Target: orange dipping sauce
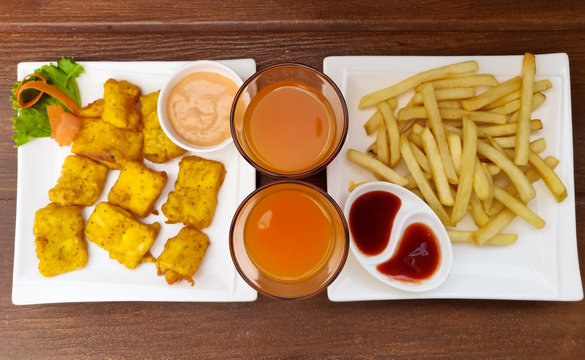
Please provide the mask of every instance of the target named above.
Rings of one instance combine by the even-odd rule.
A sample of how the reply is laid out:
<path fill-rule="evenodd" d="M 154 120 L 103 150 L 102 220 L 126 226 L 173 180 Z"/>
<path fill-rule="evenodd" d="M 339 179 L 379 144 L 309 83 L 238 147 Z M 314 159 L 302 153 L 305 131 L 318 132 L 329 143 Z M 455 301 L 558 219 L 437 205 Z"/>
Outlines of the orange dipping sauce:
<path fill-rule="evenodd" d="M 321 163 L 333 152 L 333 144 L 336 129 L 334 112 L 328 100 L 315 88 L 302 82 L 293 80 L 289 81 L 279 81 L 260 90 L 252 99 L 245 113 L 243 126 L 246 139 L 251 148 L 255 162 L 266 169 L 275 172 L 285 174 L 301 173 L 309 170 Z"/>
<path fill-rule="evenodd" d="M 326 210 L 322 208 L 317 199 L 300 189 L 285 189 L 269 194 L 258 202 L 250 212 L 246 220 L 244 231 L 244 242 L 247 253 L 253 263 L 264 275 L 280 281 L 299 282 L 318 272 L 327 262 L 332 252 L 334 237 L 334 225 Z"/>

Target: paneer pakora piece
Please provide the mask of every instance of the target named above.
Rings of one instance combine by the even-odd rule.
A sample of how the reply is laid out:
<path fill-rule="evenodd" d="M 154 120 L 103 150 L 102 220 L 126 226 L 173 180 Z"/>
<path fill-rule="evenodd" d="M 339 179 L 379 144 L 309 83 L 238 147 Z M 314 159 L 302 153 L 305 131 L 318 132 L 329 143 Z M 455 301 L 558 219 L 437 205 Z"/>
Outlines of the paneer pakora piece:
<path fill-rule="evenodd" d="M 175 187 L 173 192 L 169 193 L 167 201 L 162 207 L 162 211 L 168 219 L 168 223 L 174 223 L 181 222 L 187 225 L 191 225 L 201 229 L 209 226 L 212 221 L 217 203 L 217 195 L 224 180 L 226 171 L 222 163 L 213 160 L 209 160 L 196 156 L 189 156 L 182 159 L 179 164 L 179 172 Z"/>
<path fill-rule="evenodd" d="M 121 169 L 123 165 L 126 161 L 142 161 L 142 156 L 143 134 L 139 132 L 118 128 L 100 119 L 85 118 L 82 127 L 79 131 L 74 140 L 71 151 L 75 154 L 84 155 L 96 161 L 100 162 L 113 169 Z"/>
<path fill-rule="evenodd" d="M 195 228 L 187 226 L 180 230 L 176 236 L 169 239 L 166 243 L 163 251 L 156 261 L 157 273 L 159 276 L 164 274 L 168 284 L 172 284 L 181 280 L 185 280 L 194 285 L 193 276 L 197 270 L 209 244 L 209 240 L 207 235 Z"/>
<path fill-rule="evenodd" d="M 80 108 L 79 116 L 82 117 L 97 118 L 101 117 L 104 109 L 104 99 L 99 99 L 87 105 L 81 109 Z"/>
<path fill-rule="evenodd" d="M 108 195 L 109 202 L 130 211 L 135 215 L 139 217 L 144 217 L 153 211 L 154 203 L 156 201 L 167 181 L 167 175 L 165 171 L 160 172 L 150 169 L 142 163 L 127 161 L 124 165 L 116 182 L 111 189 Z"/>
<path fill-rule="evenodd" d="M 111 258 L 116 260 L 129 269 L 134 269 L 144 261 L 148 261 L 151 257 L 149 251 L 160 229 L 160 223 L 145 224 L 135 218 L 130 212 L 115 205 L 105 202 L 100 202 L 96 206 L 93 212 L 88 219 L 85 229 L 85 234 L 88 240 L 96 244 L 105 250 L 109 252 Z"/>
<path fill-rule="evenodd" d="M 143 152 L 145 158 L 155 163 L 164 163 L 173 158 L 183 155 L 186 151 L 175 144 L 168 138 L 161 128 L 157 112 L 157 104 L 159 91 L 140 97 L 141 111 L 143 124 L 144 144 Z"/>
<path fill-rule="evenodd" d="M 137 108 L 137 103 L 140 96 L 140 89 L 136 86 L 124 80 L 120 81 L 113 79 L 108 79 L 104 85 L 104 107 L 102 117 L 105 121 L 115 126 L 120 128 L 138 131 L 142 130 L 141 115 Z"/>
<path fill-rule="evenodd" d="M 87 243 L 83 236 L 83 220 L 80 206 L 72 205 L 63 206 L 55 203 L 51 203 L 47 206 L 37 211 L 35 217 L 33 231 L 35 236 L 36 254 L 39 260 L 39 271 L 43 276 L 48 277 L 82 268 L 86 265 L 88 258 Z"/>
<path fill-rule="evenodd" d="M 102 192 L 107 177 L 108 169 L 106 166 L 97 163 L 87 157 L 76 155 L 71 155 L 66 158 L 62 167 L 61 175 L 55 187 L 49 190 L 49 198 L 52 202 L 64 205 L 74 205 L 91 206 L 97 201 Z"/>

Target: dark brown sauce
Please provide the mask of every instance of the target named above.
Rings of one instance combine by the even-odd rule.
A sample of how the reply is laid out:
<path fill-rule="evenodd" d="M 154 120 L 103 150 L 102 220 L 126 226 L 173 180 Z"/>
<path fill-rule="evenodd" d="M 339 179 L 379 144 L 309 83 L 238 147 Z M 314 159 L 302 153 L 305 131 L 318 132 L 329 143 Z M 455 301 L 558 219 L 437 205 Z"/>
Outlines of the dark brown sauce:
<path fill-rule="evenodd" d="M 437 270 L 440 260 L 441 255 L 439 245 L 435 234 L 428 226 L 422 223 L 413 223 L 406 228 L 403 235 L 398 244 L 398 248 L 391 259 L 377 266 L 377 270 L 395 279 L 407 281 L 419 281 L 430 277 Z"/>
<path fill-rule="evenodd" d="M 350 229 L 356 245 L 360 251 L 367 255 L 378 255 L 387 247 L 392 229 L 395 217 L 401 205 L 401 200 L 393 194 L 383 191 L 372 191 L 359 196 L 354 202 L 351 207 L 349 215 L 349 221 Z"/>

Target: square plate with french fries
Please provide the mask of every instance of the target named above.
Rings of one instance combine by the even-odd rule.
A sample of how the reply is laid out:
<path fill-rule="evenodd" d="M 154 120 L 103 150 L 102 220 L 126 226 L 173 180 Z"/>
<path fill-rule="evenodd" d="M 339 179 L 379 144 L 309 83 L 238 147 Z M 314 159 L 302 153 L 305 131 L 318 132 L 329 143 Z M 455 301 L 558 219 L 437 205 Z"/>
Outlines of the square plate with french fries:
<path fill-rule="evenodd" d="M 346 99 L 350 117 L 350 126 L 344 148 L 327 170 L 329 194 L 343 206 L 352 188 L 360 183 L 375 180 L 400 181 L 408 179 L 406 186 L 428 203 L 447 227 L 454 249 L 453 267 L 450 276 L 440 288 L 424 293 L 407 293 L 387 286 L 368 274 L 351 254 L 342 273 L 328 289 L 328 297 L 334 301 L 346 301 L 421 298 L 459 298 L 537 300 L 578 300 L 583 298 L 577 255 L 569 62 L 566 54 L 526 55 L 516 56 L 491 56 L 419 57 L 395 56 L 330 57 L 324 60 L 324 70 L 340 87 Z"/>

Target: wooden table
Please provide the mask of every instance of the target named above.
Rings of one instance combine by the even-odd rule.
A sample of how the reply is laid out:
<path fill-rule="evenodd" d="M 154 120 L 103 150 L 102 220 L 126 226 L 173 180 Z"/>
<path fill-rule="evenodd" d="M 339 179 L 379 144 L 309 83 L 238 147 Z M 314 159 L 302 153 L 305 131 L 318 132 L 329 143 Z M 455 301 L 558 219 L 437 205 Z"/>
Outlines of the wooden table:
<path fill-rule="evenodd" d="M 275 301 L 261 296 L 253 303 L 93 303 L 13 306 L 11 300 L 17 173 L 17 153 L 10 138 L 12 110 L 8 98 L 18 62 L 55 60 L 64 55 L 87 61 L 114 60 L 174 60 L 254 58 L 259 68 L 278 61 L 297 61 L 321 69 L 323 58 L 330 55 L 487 55 L 564 52 L 570 57 L 574 143 L 577 223 L 581 269 L 585 269 L 584 214 L 585 137 L 581 136 L 585 121 L 585 8 L 579 1 L 521 1 L 493 0 L 475 4 L 464 1 L 399 1 L 389 2 L 289 0 L 266 4 L 256 1 L 210 1 L 176 0 L 168 4 L 152 0 L 131 3 L 126 1 L 4 0 L 0 3 L 0 86 L 2 90 L 0 156 L 0 351 L 0 359 L 83 358 L 141 359 L 154 358 L 342 358 L 352 359 L 395 358 L 522 358 L 585 359 L 585 303 L 510 301 L 437 300 L 331 303 L 325 293 L 305 301 Z M 326 175 L 320 173 L 311 180 L 324 188 Z"/>

